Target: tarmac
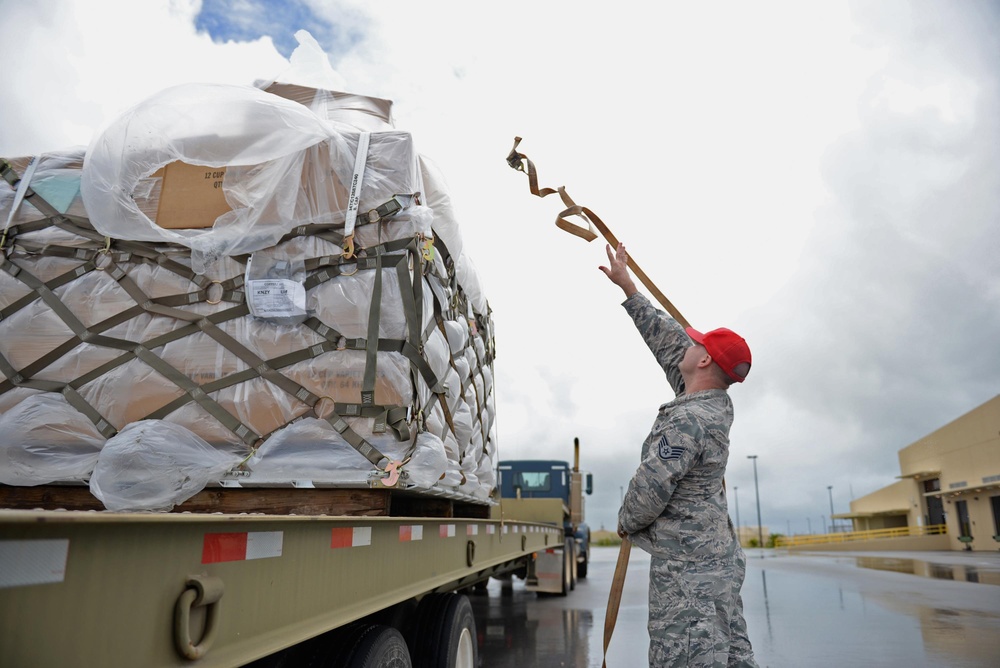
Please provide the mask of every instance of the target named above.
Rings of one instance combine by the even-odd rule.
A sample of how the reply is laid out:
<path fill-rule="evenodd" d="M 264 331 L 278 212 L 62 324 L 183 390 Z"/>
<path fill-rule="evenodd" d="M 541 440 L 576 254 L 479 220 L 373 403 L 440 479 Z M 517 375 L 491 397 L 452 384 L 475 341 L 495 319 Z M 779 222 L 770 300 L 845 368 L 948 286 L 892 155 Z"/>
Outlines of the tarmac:
<path fill-rule="evenodd" d="M 928 668 L 948 667 L 993 668 L 1000 666 L 1000 552 L 797 552 L 747 549 L 747 573 L 742 592 L 749 634 L 761 668 L 842 666 Z M 618 548 L 594 548 L 588 576 L 566 597 L 538 597 L 517 580 L 507 589 L 498 581 L 491 582 L 486 594 L 471 597 L 476 614 L 482 667 L 598 667 L 602 666 L 604 622 L 608 595 Z M 608 653 L 608 668 L 631 668 L 648 665 L 646 624 L 649 556 L 634 548 L 613 638 Z"/>

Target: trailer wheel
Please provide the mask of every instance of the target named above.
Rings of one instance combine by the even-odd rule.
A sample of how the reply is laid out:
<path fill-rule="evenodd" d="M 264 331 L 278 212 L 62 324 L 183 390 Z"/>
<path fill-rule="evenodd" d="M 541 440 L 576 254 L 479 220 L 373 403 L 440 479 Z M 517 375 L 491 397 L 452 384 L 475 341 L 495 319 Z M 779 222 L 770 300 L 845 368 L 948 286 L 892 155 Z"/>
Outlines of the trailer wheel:
<path fill-rule="evenodd" d="M 569 565 L 571 578 L 570 579 L 571 583 L 570 590 L 574 591 L 578 580 L 577 561 L 578 547 L 574 539 L 570 538 L 567 543 L 570 551 Z"/>
<path fill-rule="evenodd" d="M 458 594 L 429 594 L 423 598 L 416 612 L 416 618 L 411 637 L 411 645 L 414 664 L 420 668 L 474 668 L 477 664 L 477 640 L 475 622 L 472 606 L 466 596 Z"/>
<path fill-rule="evenodd" d="M 571 556 L 571 549 L 567 542 L 562 549 L 563 558 L 562 563 L 562 580 L 561 587 L 558 596 L 567 596 L 572 589 Z"/>
<path fill-rule="evenodd" d="M 589 560 L 589 551 L 583 553 L 583 560 L 578 562 L 577 570 L 579 579 L 585 579 L 587 575 Z"/>
<path fill-rule="evenodd" d="M 345 668 L 413 668 L 406 642 L 398 630 L 388 626 L 376 625 L 362 629 L 351 652 Z"/>

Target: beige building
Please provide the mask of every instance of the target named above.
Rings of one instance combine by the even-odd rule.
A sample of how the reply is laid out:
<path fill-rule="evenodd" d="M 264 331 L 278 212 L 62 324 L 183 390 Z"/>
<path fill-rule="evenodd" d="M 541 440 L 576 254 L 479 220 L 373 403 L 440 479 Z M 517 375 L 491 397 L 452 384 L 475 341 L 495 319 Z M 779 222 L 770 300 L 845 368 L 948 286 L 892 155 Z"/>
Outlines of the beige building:
<path fill-rule="evenodd" d="M 863 531 L 909 527 L 935 532 L 935 527 L 945 525 L 947 536 L 927 535 L 905 539 L 914 544 L 898 549 L 966 549 L 988 551 L 1000 549 L 1000 394 L 975 409 L 899 451 L 900 473 L 897 482 L 851 502 L 851 512 L 834 515 L 839 519 L 852 519 L 855 531 Z M 891 541 L 896 548 L 899 538 Z"/>

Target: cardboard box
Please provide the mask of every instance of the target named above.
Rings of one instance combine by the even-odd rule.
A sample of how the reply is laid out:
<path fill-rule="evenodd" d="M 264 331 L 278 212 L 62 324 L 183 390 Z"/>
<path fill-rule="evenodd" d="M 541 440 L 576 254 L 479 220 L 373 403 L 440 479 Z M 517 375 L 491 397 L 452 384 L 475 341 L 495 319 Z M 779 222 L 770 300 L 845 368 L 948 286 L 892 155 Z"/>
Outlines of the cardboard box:
<path fill-rule="evenodd" d="M 392 101 L 385 99 L 344 92 L 323 90 L 300 85 L 274 82 L 263 88 L 264 91 L 299 103 L 315 111 L 328 120 L 344 122 L 369 131 L 376 131 L 392 129 Z M 318 110 L 316 102 L 320 102 Z"/>
<path fill-rule="evenodd" d="M 226 167 L 210 167 L 175 161 L 156 171 L 151 177 L 162 179 L 154 223 L 165 229 L 190 229 L 211 228 L 218 217 L 232 210 L 226 199 L 222 185 L 226 171 Z"/>

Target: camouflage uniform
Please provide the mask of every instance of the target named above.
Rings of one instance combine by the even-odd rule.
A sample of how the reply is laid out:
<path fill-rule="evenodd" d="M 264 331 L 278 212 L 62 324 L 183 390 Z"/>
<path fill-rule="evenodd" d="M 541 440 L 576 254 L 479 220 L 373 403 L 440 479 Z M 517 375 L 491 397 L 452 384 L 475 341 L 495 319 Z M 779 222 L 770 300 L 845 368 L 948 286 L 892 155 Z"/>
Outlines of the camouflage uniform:
<path fill-rule="evenodd" d="M 631 481 L 619 515 L 619 524 L 635 544 L 651 554 L 649 605 L 650 666 L 756 666 L 747 634 L 740 595 L 746 560 L 729 517 L 723 483 L 729 448 L 728 434 L 734 417 L 733 406 L 727 391 L 716 389 L 684 394 L 685 387 L 678 366 L 692 342 L 678 322 L 653 307 L 645 297 L 636 292 L 623 305 L 666 374 L 678 397 L 660 407 L 655 423 L 642 448 L 642 462 Z"/>

